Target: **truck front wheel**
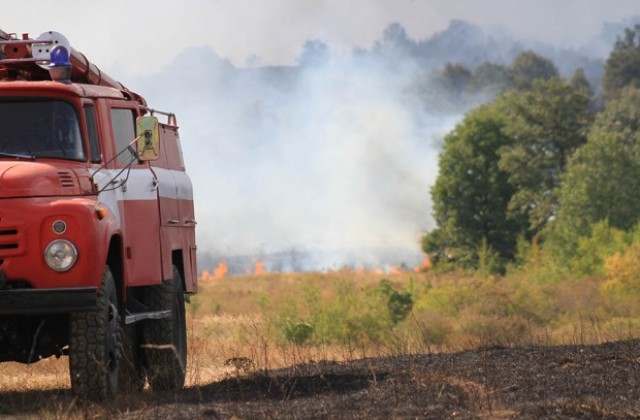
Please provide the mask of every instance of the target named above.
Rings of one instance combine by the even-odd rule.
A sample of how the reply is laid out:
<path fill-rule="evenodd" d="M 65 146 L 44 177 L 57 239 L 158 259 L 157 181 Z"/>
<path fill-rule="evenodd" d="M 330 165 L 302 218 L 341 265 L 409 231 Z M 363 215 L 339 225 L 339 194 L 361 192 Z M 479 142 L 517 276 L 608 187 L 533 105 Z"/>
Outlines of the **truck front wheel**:
<path fill-rule="evenodd" d="M 121 333 L 117 294 L 113 277 L 109 267 L 105 266 L 101 286 L 97 293 L 96 311 L 76 312 L 70 314 L 70 330 L 69 361 L 72 391 L 80 397 L 95 400 L 104 400 L 116 395 L 118 383 L 118 374 L 121 346 Z"/>
<path fill-rule="evenodd" d="M 152 390 L 173 390 L 181 388 L 184 384 L 186 369 L 186 353 L 187 349 L 185 307 L 182 279 L 179 270 L 173 266 L 173 279 L 164 281 L 160 286 L 149 287 L 146 291 L 145 303 L 153 311 L 170 310 L 170 316 L 162 319 L 144 321 L 143 327 L 145 344 L 144 344 L 147 367 L 147 377 Z"/>
<path fill-rule="evenodd" d="M 137 324 L 122 325 L 122 353 L 120 361 L 120 368 L 118 380 L 118 384 L 120 392 L 128 393 L 141 391 L 144 387 L 145 381 L 145 374 L 143 370 L 143 357 L 140 345 L 141 340 Z"/>

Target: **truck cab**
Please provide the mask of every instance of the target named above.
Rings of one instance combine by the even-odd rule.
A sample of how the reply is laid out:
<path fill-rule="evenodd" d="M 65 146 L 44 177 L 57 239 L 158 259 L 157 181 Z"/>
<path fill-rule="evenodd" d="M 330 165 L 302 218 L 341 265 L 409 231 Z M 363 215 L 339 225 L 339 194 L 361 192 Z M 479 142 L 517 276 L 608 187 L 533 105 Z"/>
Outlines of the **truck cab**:
<path fill-rule="evenodd" d="M 184 166 L 176 115 L 151 109 L 143 98 L 109 77 L 70 46 L 64 35 L 49 31 L 32 40 L 26 34 L 20 40 L 0 30 L 0 236 L 0 360 L 33 363 L 50 356 L 69 356 L 72 390 L 82 398 L 107 399 L 123 389 L 141 389 L 147 381 L 152 389 L 177 389 L 184 384 L 186 364 L 185 300 L 197 290 L 195 227 L 192 186 Z"/>

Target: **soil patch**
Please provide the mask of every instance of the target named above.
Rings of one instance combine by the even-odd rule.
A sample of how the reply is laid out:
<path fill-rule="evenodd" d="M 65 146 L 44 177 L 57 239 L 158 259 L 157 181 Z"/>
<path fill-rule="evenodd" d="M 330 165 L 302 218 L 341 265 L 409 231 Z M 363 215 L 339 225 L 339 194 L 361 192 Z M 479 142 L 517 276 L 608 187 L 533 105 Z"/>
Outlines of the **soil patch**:
<path fill-rule="evenodd" d="M 577 418 L 640 418 L 640 340 L 630 340 L 599 345 L 551 346 L 537 346 L 510 348 L 488 348 L 456 353 L 370 358 L 338 363 L 320 361 L 278 370 L 234 375 L 217 382 L 170 393 L 152 393 L 147 390 L 138 394 L 127 394 L 110 404 L 83 404 L 73 399 L 68 389 L 0 393 L 0 414 L 32 417 L 108 417 L 158 419 L 183 418 L 504 418 L 558 419 Z"/>

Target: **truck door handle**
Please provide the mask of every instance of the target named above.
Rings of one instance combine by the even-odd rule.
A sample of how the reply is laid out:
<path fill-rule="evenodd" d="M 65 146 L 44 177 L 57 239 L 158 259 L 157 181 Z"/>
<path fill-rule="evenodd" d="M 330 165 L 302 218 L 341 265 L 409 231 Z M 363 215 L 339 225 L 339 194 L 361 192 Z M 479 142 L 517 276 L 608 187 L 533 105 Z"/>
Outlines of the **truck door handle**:
<path fill-rule="evenodd" d="M 117 178 L 110 180 L 110 183 L 114 185 L 114 189 L 115 188 L 121 187 L 124 193 L 125 192 L 127 191 L 127 187 L 126 185 L 127 179 Z"/>
<path fill-rule="evenodd" d="M 158 179 L 154 178 L 152 182 L 152 184 L 151 191 L 155 191 L 157 190 L 159 186 L 159 182 Z"/>
<path fill-rule="evenodd" d="M 170 219 L 166 222 L 169 224 L 175 225 L 179 224 L 179 221 L 175 219 Z"/>
<path fill-rule="evenodd" d="M 191 224 L 195 225 L 198 223 L 195 220 L 191 219 L 185 219 L 185 224 Z"/>

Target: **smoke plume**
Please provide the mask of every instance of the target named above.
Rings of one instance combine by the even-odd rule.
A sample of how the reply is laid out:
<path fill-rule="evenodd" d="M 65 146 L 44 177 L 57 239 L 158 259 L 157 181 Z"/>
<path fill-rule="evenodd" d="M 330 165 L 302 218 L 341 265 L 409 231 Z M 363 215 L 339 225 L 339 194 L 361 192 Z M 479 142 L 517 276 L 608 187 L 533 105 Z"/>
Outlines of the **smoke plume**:
<path fill-rule="evenodd" d="M 417 83 L 456 54 L 450 47 L 453 41 L 474 47 L 473 66 L 481 63 L 483 55 L 497 62 L 509 62 L 518 51 L 516 43 L 483 36 L 484 48 L 478 44 L 478 30 L 458 21 L 452 23 L 454 34 L 442 33 L 420 43 L 409 39 L 400 25 L 391 25 L 371 51 L 357 51 L 349 55 L 335 56 L 318 40 L 304 44 L 296 67 L 260 67 L 258 57 L 251 57 L 246 68 L 237 68 L 207 47 L 184 49 L 169 66 L 153 77 L 138 80 L 137 86 L 152 106 L 177 112 L 186 163 L 193 182 L 198 223 L 197 238 L 202 268 L 210 268 L 221 260 L 247 259 L 266 260 L 266 269 L 326 269 L 364 266 L 417 265 L 422 258 L 419 241 L 422 234 L 434 227 L 429 189 L 436 179 L 438 147 L 444 135 L 454 127 L 470 104 L 491 98 L 489 94 L 455 110 L 440 105 L 436 96 L 431 94 L 428 105 L 420 98 L 429 83 Z M 466 44 L 460 34 L 475 39 Z"/>

